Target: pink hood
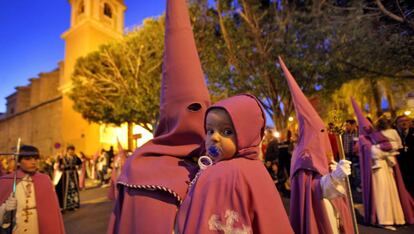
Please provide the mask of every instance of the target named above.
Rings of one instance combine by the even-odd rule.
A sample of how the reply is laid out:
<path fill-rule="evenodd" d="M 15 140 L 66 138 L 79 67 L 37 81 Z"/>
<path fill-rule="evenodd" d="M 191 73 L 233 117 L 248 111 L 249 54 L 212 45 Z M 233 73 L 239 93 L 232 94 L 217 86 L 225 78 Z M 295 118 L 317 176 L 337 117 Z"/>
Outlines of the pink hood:
<path fill-rule="evenodd" d="M 258 100 L 254 96 L 247 94 L 240 94 L 218 102 L 210 107 L 208 109 L 206 115 L 211 109 L 220 108 L 226 110 L 230 117 L 234 126 L 236 132 L 237 144 L 237 150 L 236 157 L 245 157 L 257 160 L 259 151 L 259 145 L 263 136 L 266 121 L 262 106 Z"/>
<path fill-rule="evenodd" d="M 185 0 L 167 0 L 165 43 L 163 74 L 161 88 L 161 97 L 159 122 L 152 140 L 135 151 L 133 156 L 128 159 L 119 178 L 119 183 L 137 186 L 144 185 L 161 186 L 177 192 L 181 197 L 185 195 L 189 171 L 183 166 L 178 166 L 178 161 L 197 152 L 204 140 L 204 133 L 203 122 L 206 109 L 211 104 L 196 48 Z M 171 157 L 159 157 L 161 156 L 173 156 Z"/>
<path fill-rule="evenodd" d="M 328 167 L 328 157 L 332 156 L 332 149 L 330 143 L 328 134 L 325 125 L 320 117 L 309 101 L 303 93 L 281 58 L 279 56 L 279 61 L 289 86 L 294 104 L 299 125 L 299 137 L 297 145 L 292 155 L 291 178 L 298 170 L 302 169 L 311 170 L 323 175 L 327 174 L 329 172 Z"/>

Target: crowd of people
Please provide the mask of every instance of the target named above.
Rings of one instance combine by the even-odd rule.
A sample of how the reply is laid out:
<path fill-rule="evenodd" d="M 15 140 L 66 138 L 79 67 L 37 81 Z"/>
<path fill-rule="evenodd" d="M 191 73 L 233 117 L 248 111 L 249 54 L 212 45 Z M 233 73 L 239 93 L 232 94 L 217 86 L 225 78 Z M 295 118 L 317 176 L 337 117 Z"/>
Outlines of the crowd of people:
<path fill-rule="evenodd" d="M 119 170 L 120 166 L 119 157 L 115 154 L 112 145 L 109 150 L 102 149 L 97 153 L 95 155 L 87 156 L 82 152 L 76 155 L 75 146 L 69 145 L 66 149 L 65 153 L 54 156 L 43 156 L 38 158 L 37 163 L 37 170 L 49 176 L 55 187 L 56 192 L 58 196 L 59 203 L 62 210 L 73 210 L 79 208 L 79 190 L 85 189 L 86 185 L 86 180 L 89 180 L 89 186 L 93 187 L 100 186 L 104 187 L 109 186 L 113 170 Z M 0 156 L 0 176 L 14 173 L 15 169 L 15 164 L 14 157 L 10 156 Z"/>
<path fill-rule="evenodd" d="M 275 182 L 278 189 L 283 194 L 289 194 L 285 192 L 289 187 L 290 164 L 293 152 L 297 139 L 297 132 L 292 139 L 292 131 L 287 129 L 285 134 L 281 134 L 271 127 L 267 127 L 264 138 L 261 143 L 261 150 L 262 158 L 269 173 Z M 393 132 L 393 138 L 388 140 L 395 142 L 398 146 L 398 150 L 394 150 L 393 154 L 398 162 L 407 189 L 413 197 L 413 189 L 414 181 L 407 165 L 414 165 L 414 160 L 412 156 L 413 144 L 414 120 L 405 115 L 398 116 L 393 120 L 389 117 L 385 115 L 376 120 L 374 124 L 375 128 L 381 131 Z M 352 173 L 350 176 L 351 189 L 357 193 L 361 193 L 362 189 L 360 168 L 359 163 L 359 145 L 358 147 L 359 136 L 358 125 L 355 119 L 347 119 L 341 126 L 334 128 L 333 123 L 328 123 L 327 129 L 331 135 L 342 133 L 342 142 L 346 159 L 352 162 Z M 339 154 L 336 140 L 333 136 L 330 140 L 335 161 L 339 161 Z M 377 160 L 373 158 L 373 169 L 381 167 L 376 164 Z"/>
<path fill-rule="evenodd" d="M 325 124 L 304 94 L 281 58 L 279 63 L 288 84 L 294 105 L 298 124 L 298 130 L 285 131 L 281 138 L 274 137 L 272 129 L 266 129 L 266 115 L 260 100 L 249 94 L 241 94 L 219 101 L 212 106 L 198 56 L 185 0 L 167 0 L 165 39 L 165 51 L 161 89 L 159 121 L 154 133 L 154 138 L 139 148 L 128 158 L 121 148 L 116 157 L 112 148 L 108 151 L 103 150 L 90 158 L 80 153 L 80 157 L 76 155 L 74 146 L 68 146 L 65 153 L 54 160 L 50 159 L 44 160 L 42 169 L 48 176 L 37 171 L 41 153 L 35 146 L 22 145 L 17 161 L 6 159 L 7 165 L 0 179 L 0 219 L 1 231 L 16 233 L 64 233 L 61 211 L 74 210 L 80 207 L 79 189 L 85 186 L 85 178 L 97 178 L 103 186 L 109 182 L 111 187 L 109 197 L 115 202 L 106 233 L 331 233 L 356 233 L 356 226 L 347 181 L 349 175 L 352 191 L 362 192 L 365 223 L 395 230 L 397 225 L 414 224 L 413 177 L 409 171 L 413 164 L 414 128 L 408 116 L 397 116 L 392 130 L 390 119 L 384 116 L 371 123 L 362 113 L 357 103 L 351 100 L 357 121 L 350 119 L 343 124 L 343 142 L 335 142 L 335 126 Z M 290 198 L 290 211 L 288 216 L 279 194 Z M 343 159 L 340 150 L 342 144 L 344 151 Z"/>

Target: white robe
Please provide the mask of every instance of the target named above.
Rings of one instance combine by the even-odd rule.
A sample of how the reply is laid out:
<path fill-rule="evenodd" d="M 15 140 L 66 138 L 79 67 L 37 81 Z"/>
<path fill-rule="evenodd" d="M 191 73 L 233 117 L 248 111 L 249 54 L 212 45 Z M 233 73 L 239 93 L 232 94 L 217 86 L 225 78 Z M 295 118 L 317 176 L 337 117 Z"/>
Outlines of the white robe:
<path fill-rule="evenodd" d="M 373 145 L 371 150 L 373 159 L 376 161 L 377 169 L 372 169 L 372 185 L 375 198 L 374 202 L 377 217 L 379 225 L 400 225 L 405 224 L 405 220 L 394 176 L 393 166 L 395 165 L 395 158 L 396 152 L 402 145 L 397 132 L 393 129 L 388 129 L 380 132 L 388 138 L 393 147 L 393 150 L 386 152 L 381 150 L 378 145 Z"/>
<path fill-rule="evenodd" d="M 38 217 L 36 207 L 35 192 L 34 185 L 30 176 L 26 175 L 16 186 L 16 190 L 17 208 L 15 219 L 16 224 L 12 234 L 22 234 L 26 233 L 35 234 L 39 234 Z M 0 224 L 4 221 L 2 219 L 5 212 L 5 205 L 3 204 L 0 208 L 0 213 L 1 217 Z"/>

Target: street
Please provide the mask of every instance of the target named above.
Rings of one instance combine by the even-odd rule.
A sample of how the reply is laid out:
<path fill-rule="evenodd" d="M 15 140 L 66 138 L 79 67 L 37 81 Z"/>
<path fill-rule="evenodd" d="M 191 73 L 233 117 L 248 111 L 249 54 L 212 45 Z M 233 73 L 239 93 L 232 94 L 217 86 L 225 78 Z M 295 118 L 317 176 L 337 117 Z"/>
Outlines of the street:
<path fill-rule="evenodd" d="M 101 234 L 106 233 L 107 224 L 109 219 L 110 212 L 112 211 L 112 202 L 107 199 L 106 196 L 108 188 L 94 188 L 81 191 L 81 208 L 75 211 L 71 211 L 64 213 L 63 217 L 67 234 Z M 379 228 L 359 224 L 359 233 L 364 234 L 383 234 L 388 233 L 409 234 L 414 233 L 414 225 L 399 227 L 397 231 L 391 231 Z M 290 200 L 284 198 L 283 201 L 286 207 L 289 201 Z"/>
<path fill-rule="evenodd" d="M 106 233 L 107 224 L 109 219 L 110 214 L 112 210 L 112 202 L 105 197 L 109 188 L 94 188 L 81 191 L 81 208 L 75 211 L 69 211 L 64 213 L 63 215 L 66 232 L 68 234 L 99 234 Z"/>

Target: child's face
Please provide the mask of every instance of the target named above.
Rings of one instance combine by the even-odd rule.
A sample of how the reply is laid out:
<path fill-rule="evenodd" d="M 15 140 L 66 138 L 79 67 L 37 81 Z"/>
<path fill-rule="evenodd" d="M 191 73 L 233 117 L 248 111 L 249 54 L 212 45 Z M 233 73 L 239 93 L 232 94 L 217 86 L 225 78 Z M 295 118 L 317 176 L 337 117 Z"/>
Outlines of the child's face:
<path fill-rule="evenodd" d="M 20 168 L 26 172 L 32 173 L 30 172 L 36 172 L 38 165 L 38 158 L 34 157 L 25 157 L 20 160 Z"/>
<path fill-rule="evenodd" d="M 221 109 L 213 109 L 208 112 L 206 119 L 206 139 L 205 141 L 207 149 L 213 146 L 217 148 L 219 152 L 218 156 L 213 159 L 216 162 L 223 160 L 232 158 L 235 154 L 237 150 L 236 141 L 236 134 L 230 117 L 226 111 Z"/>

